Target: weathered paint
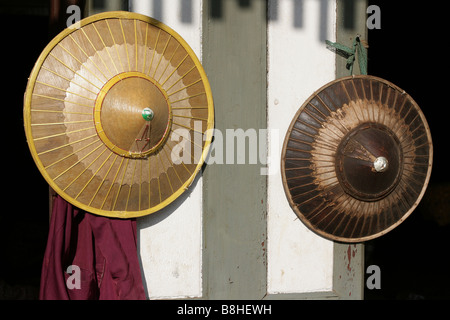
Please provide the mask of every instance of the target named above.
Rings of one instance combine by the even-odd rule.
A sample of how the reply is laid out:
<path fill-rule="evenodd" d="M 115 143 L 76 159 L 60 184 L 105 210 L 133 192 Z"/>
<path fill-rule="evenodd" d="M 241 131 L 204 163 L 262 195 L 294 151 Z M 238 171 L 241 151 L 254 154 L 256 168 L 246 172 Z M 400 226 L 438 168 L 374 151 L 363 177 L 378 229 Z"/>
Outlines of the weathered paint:
<path fill-rule="evenodd" d="M 334 277 L 334 290 L 342 299 L 361 299 L 362 295 L 364 282 L 363 263 L 363 254 L 364 246 L 357 244 L 343 244 L 335 249 L 335 259 L 336 269 Z"/>

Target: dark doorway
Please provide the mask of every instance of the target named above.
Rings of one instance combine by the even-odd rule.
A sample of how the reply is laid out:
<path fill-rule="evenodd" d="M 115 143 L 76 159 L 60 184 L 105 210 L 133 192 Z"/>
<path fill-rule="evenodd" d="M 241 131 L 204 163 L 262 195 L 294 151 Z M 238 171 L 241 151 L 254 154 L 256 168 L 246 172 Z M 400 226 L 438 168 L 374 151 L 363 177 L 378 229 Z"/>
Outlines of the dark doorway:
<path fill-rule="evenodd" d="M 49 218 L 48 199 L 48 185 L 39 173 L 33 161 L 26 142 L 23 120 L 23 100 L 28 78 L 35 62 L 49 40 L 48 35 L 48 1 L 0 1 L 0 26 L 3 42 L 0 52 L 2 65 L 2 81 L 0 86 L 2 101 L 2 123 L 0 127 L 2 140 L 2 153 L 3 207 L 0 218 L 0 299 L 37 299 L 43 255 L 47 239 Z"/>
<path fill-rule="evenodd" d="M 450 171 L 448 167 L 448 157 L 449 121 L 450 109 L 446 100 L 449 91 L 446 76 L 450 70 L 447 55 L 447 39 L 445 34 L 448 29 L 446 11 L 438 6 L 438 2 L 411 2 L 380 0 L 373 0 L 368 3 L 379 6 L 381 13 L 381 28 L 368 31 L 369 53 L 369 74 L 383 78 L 397 85 L 411 95 L 422 109 L 430 126 L 434 149 L 433 169 L 429 186 L 423 200 L 406 221 L 386 235 L 366 243 L 366 267 L 373 264 L 379 266 L 381 271 L 381 289 L 365 290 L 365 299 L 448 299 L 450 295 L 450 262 L 448 245 L 450 241 Z"/>

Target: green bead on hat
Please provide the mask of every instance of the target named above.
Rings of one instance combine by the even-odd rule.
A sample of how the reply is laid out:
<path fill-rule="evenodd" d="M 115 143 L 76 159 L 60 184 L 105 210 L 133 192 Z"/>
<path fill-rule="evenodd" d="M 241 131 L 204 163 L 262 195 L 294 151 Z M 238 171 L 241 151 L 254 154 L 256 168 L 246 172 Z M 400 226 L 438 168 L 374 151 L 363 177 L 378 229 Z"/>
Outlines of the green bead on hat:
<path fill-rule="evenodd" d="M 147 107 L 148 108 L 144 108 L 142 112 L 142 116 L 146 121 L 150 121 L 154 118 L 154 114 L 153 110 Z"/>

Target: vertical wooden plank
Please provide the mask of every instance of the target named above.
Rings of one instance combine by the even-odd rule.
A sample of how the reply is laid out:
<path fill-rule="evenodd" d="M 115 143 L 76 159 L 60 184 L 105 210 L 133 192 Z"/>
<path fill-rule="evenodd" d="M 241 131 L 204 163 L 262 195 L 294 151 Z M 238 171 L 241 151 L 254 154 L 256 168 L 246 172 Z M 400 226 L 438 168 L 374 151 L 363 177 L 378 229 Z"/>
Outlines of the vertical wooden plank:
<path fill-rule="evenodd" d="M 364 244 L 348 244 L 334 243 L 334 250 L 333 289 L 341 299 L 362 299 L 364 292 Z M 351 47 L 354 39 L 357 34 L 361 35 L 362 39 L 367 39 L 366 16 L 366 12 L 368 0 L 337 0 L 337 14 L 336 37 L 336 42 L 346 45 Z M 346 59 L 336 54 L 336 78 L 344 77 L 349 75 L 349 71 L 346 67 Z M 354 74 L 359 74 L 359 66 L 355 62 Z"/>
<path fill-rule="evenodd" d="M 337 7 L 336 42 L 340 43 L 349 47 L 352 47 L 353 42 L 357 34 L 361 35 L 362 39 L 367 40 L 366 15 L 367 17 L 366 11 L 368 4 L 368 0 L 337 0 Z M 350 71 L 346 67 L 346 59 L 336 54 L 336 77 L 338 78 L 350 75 Z M 353 74 L 360 74 L 359 65 L 355 60 Z"/>
<path fill-rule="evenodd" d="M 229 151 L 232 143 L 234 145 L 235 161 L 231 164 L 224 151 L 224 164 L 211 164 L 206 166 L 204 171 L 203 206 L 203 247 L 203 297 L 207 299 L 261 299 L 266 293 L 266 259 L 265 255 L 266 235 L 266 176 L 260 174 L 261 163 L 249 164 L 249 139 L 246 140 L 246 164 L 238 164 L 236 155 L 238 142 L 242 137 L 232 138 L 240 127 L 246 133 L 255 133 L 261 139 L 266 139 L 265 135 L 259 136 L 259 129 L 267 128 L 266 106 L 266 1 L 255 0 L 243 1 L 204 1 L 203 44 L 203 64 L 212 87 L 215 107 L 216 130 L 220 130 L 221 134 L 216 135 L 215 140 L 223 138 L 223 149 Z"/>

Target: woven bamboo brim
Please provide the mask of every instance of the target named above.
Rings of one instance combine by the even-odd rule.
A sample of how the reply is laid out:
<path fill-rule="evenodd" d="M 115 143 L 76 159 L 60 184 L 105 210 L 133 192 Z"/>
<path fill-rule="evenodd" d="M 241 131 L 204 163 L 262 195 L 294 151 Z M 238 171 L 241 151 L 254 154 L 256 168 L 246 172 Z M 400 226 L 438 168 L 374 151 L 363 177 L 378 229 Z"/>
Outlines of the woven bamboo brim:
<path fill-rule="evenodd" d="M 301 221 L 316 233 L 331 240 L 346 242 L 360 242 L 378 237 L 390 231 L 406 219 L 417 206 L 425 191 L 431 174 L 433 150 L 429 127 L 423 114 L 416 102 L 404 91 L 388 81 L 371 76 L 351 76 L 330 82 L 308 98 L 295 115 L 288 129 L 282 151 L 281 167 L 283 184 L 289 203 Z"/>
<path fill-rule="evenodd" d="M 111 217 L 128 218 L 146 215 L 162 209 L 174 200 L 188 188 L 203 164 L 211 142 L 214 119 L 212 93 L 205 73 L 197 57 L 187 43 L 174 31 L 157 20 L 135 13 L 125 12 L 108 12 L 89 17 L 62 32 L 51 41 L 41 54 L 30 76 L 25 95 L 24 108 L 24 124 L 29 147 L 38 168 L 51 187 L 66 200 L 78 207 L 92 213 Z"/>

